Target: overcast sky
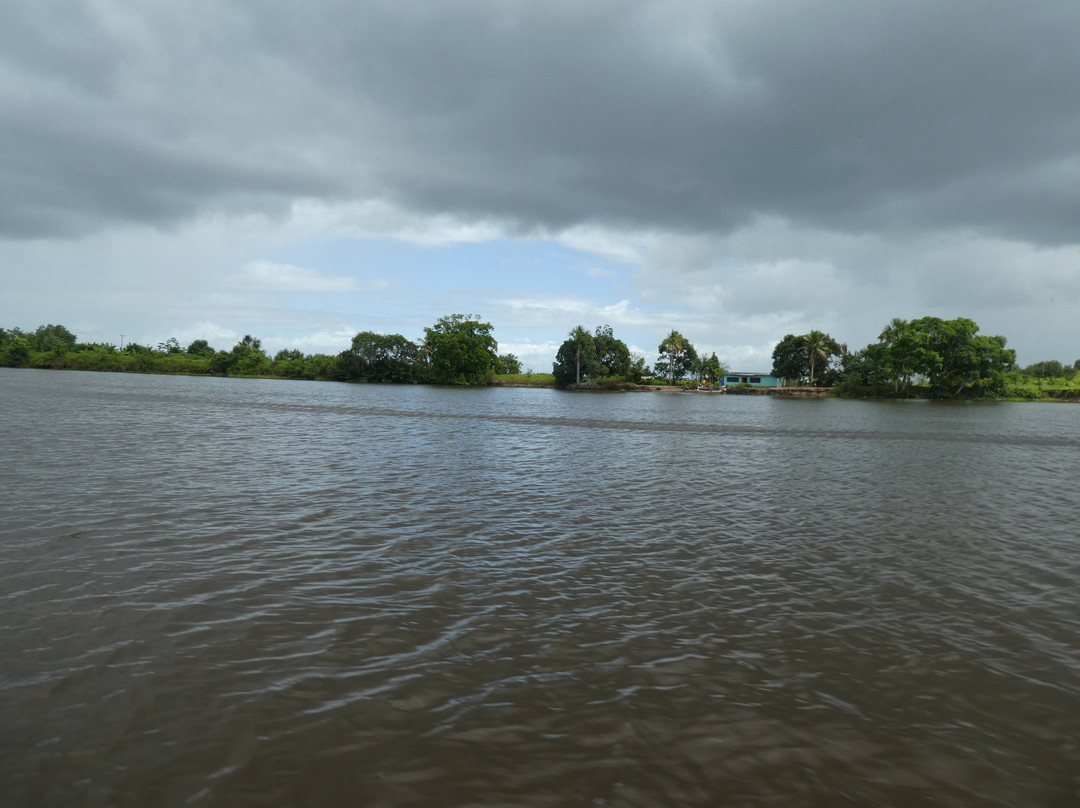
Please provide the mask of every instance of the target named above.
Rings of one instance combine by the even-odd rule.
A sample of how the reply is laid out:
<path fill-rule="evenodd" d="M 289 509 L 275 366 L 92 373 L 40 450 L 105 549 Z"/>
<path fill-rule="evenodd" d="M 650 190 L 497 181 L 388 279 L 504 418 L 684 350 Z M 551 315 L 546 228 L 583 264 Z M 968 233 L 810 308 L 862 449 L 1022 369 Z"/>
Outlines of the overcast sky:
<path fill-rule="evenodd" d="M 821 329 L 856 350 L 873 341 L 892 317 L 970 317 L 985 333 L 1005 335 L 1022 363 L 1080 358 L 1080 4 L 1075 1 L 892 0 L 617 0 L 306 0 L 152 2 L 148 0 L 13 0 L 5 3 L 0 43 L 0 327 L 63 323 L 83 341 L 158 343 L 203 338 L 225 349 L 250 332 L 268 348 L 337 353 L 362 329 L 417 339 L 442 314 L 473 313 L 492 323 L 501 351 L 518 354 L 526 367 L 546 372 L 570 328 L 606 325 L 652 363 L 660 339 L 673 328 L 735 370 L 769 370 L 772 347 L 786 334 Z"/>

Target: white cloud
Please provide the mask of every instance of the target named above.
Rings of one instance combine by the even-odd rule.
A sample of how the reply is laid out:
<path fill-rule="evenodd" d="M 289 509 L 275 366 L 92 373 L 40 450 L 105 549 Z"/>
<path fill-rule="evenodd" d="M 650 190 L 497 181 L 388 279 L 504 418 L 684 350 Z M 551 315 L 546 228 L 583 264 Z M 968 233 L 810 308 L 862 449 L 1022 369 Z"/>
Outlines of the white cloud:
<path fill-rule="evenodd" d="M 499 341 L 499 354 L 511 353 L 519 359 L 523 372 L 550 373 L 553 365 L 555 355 L 561 343 L 552 340 L 535 342 L 528 340 L 516 340 L 504 342 Z"/>
<path fill-rule="evenodd" d="M 227 350 L 241 339 L 241 335 L 232 329 L 209 321 L 201 321 L 178 330 L 169 336 L 175 336 L 184 348 L 197 339 L 204 339 L 216 349 Z M 159 338 L 158 342 L 163 341 L 164 338 Z"/>
<path fill-rule="evenodd" d="M 294 337 L 270 335 L 262 340 L 264 350 L 272 356 L 282 349 L 297 349 L 306 354 L 324 354 L 335 355 L 350 347 L 352 339 L 361 329 L 346 325 L 342 325 L 332 330 L 325 330 Z"/>
<path fill-rule="evenodd" d="M 592 304 L 584 298 L 535 296 L 537 297 L 518 297 L 494 298 L 493 302 L 510 310 L 520 317 L 523 322 L 541 323 L 550 321 L 554 317 L 563 316 L 580 317 L 593 310 Z"/>
<path fill-rule="evenodd" d="M 577 225 L 549 235 L 554 240 L 570 248 L 601 257 L 607 260 L 631 266 L 639 266 L 648 251 L 649 236 L 642 232 L 604 227 L 597 225 Z"/>
<path fill-rule="evenodd" d="M 383 282 L 362 286 L 354 278 L 346 276 L 334 276 L 292 265 L 276 263 L 265 260 L 256 260 L 247 263 L 235 274 L 225 279 L 225 285 L 234 288 L 255 291 L 306 294 L 334 294 L 358 292 L 363 289 L 372 290 L 385 289 L 388 284 Z"/>
<path fill-rule="evenodd" d="M 504 237 L 508 228 L 493 218 L 476 219 L 448 214 L 430 214 L 416 211 L 378 199 L 366 199 L 347 202 L 304 199 L 293 203 L 290 215 L 290 227 L 297 232 L 315 234 L 320 237 L 389 238 L 425 247 L 464 243 L 480 243 Z"/>

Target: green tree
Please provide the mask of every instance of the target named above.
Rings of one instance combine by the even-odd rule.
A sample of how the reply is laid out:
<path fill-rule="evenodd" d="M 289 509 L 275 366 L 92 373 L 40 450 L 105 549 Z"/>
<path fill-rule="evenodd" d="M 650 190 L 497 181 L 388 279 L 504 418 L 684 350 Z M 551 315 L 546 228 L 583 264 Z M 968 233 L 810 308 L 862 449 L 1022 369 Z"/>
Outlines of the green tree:
<path fill-rule="evenodd" d="M 580 384 L 583 379 L 594 375 L 597 363 L 595 339 L 581 324 L 570 330 L 568 337 L 562 344 L 557 352 L 552 371 L 558 385 Z"/>
<path fill-rule="evenodd" d="M 850 385 L 874 388 L 879 391 L 892 384 L 894 396 L 900 392 L 892 374 L 889 349 L 881 343 L 868 345 L 864 350 L 850 353 L 843 357 L 843 367 L 845 378 Z"/>
<path fill-rule="evenodd" d="M 789 382 L 814 384 L 829 366 L 830 359 L 843 354 L 843 348 L 827 333 L 815 330 L 806 334 L 800 335 L 787 334 L 774 348 L 772 374 Z"/>
<path fill-rule="evenodd" d="M 31 349 L 28 339 L 23 336 L 12 336 L 10 331 L 8 336 L 0 346 L 0 365 L 7 367 L 23 367 L 29 363 Z"/>
<path fill-rule="evenodd" d="M 170 337 L 165 342 L 158 344 L 157 351 L 164 354 L 179 354 L 184 352 L 178 340 L 174 337 Z"/>
<path fill-rule="evenodd" d="M 31 351 L 62 353 L 72 349 L 76 343 L 76 336 L 64 326 L 51 324 L 40 326 L 27 338 Z"/>
<path fill-rule="evenodd" d="M 827 334 L 814 330 L 801 337 L 808 355 L 810 385 L 815 385 L 817 377 L 815 371 L 818 361 L 822 362 L 820 366 L 824 370 L 832 356 L 841 355 L 841 346 Z"/>
<path fill-rule="evenodd" d="M 233 353 L 220 350 L 214 353 L 210 360 L 210 373 L 217 375 L 229 375 L 231 370 L 235 363 L 237 358 Z"/>
<path fill-rule="evenodd" d="M 452 314 L 439 319 L 434 326 L 425 329 L 425 338 L 423 347 L 428 359 L 428 372 L 430 380 L 439 384 L 487 385 L 492 380 L 497 359 L 497 343 L 492 334 L 491 323 L 482 323 L 476 315 Z"/>
<path fill-rule="evenodd" d="M 305 358 L 304 364 L 305 368 L 305 374 L 303 378 L 315 380 L 345 381 L 340 371 L 339 357 L 325 354 L 314 354 Z"/>
<path fill-rule="evenodd" d="M 1022 369 L 1021 373 L 1025 375 L 1037 378 L 1055 378 L 1064 377 L 1066 373 L 1065 367 L 1061 362 L 1054 360 L 1048 360 L 1036 363 Z"/>
<path fill-rule="evenodd" d="M 152 373 L 156 371 L 155 353 L 149 346 L 134 342 L 128 342 L 121 352 L 122 369 L 127 372 Z"/>
<path fill-rule="evenodd" d="M 901 318 L 893 318 L 879 336 L 879 342 L 887 347 L 902 337 L 909 329 L 909 323 Z"/>
<path fill-rule="evenodd" d="M 919 372 L 931 360 L 926 347 L 924 334 L 913 328 L 912 323 L 899 318 L 893 318 L 879 336 L 879 343 L 868 355 L 869 360 L 879 366 L 873 371 L 879 380 L 891 382 L 895 396 L 906 392 Z"/>
<path fill-rule="evenodd" d="M 356 333 L 348 350 L 339 355 L 338 367 L 340 375 L 344 380 L 378 383 L 407 383 L 417 381 L 420 359 L 420 347 L 399 334 L 385 335 L 365 331 Z"/>
<path fill-rule="evenodd" d="M 978 325 L 966 317 L 947 320 L 935 317 L 924 317 L 906 323 L 899 329 L 890 326 L 883 333 L 878 344 L 871 345 L 844 362 L 861 384 L 884 389 L 891 385 L 893 395 L 904 395 L 918 377 L 926 380 L 929 396 L 937 398 L 972 397 L 1000 395 L 1004 389 L 1006 373 L 1014 367 L 1015 352 L 1005 347 L 1005 337 L 978 335 Z"/>
<path fill-rule="evenodd" d="M 276 376 L 292 379 L 309 379 L 305 354 L 300 349 L 281 349 L 274 356 L 271 365 L 271 373 Z"/>
<path fill-rule="evenodd" d="M 214 355 L 214 350 L 205 339 L 196 339 L 187 346 L 186 353 L 192 356 L 209 357 Z"/>
<path fill-rule="evenodd" d="M 228 353 L 218 352 L 214 357 L 211 363 L 212 372 L 238 376 L 264 375 L 270 373 L 270 358 L 264 353 L 260 340 L 249 335 L 245 335 Z"/>
<path fill-rule="evenodd" d="M 994 395 L 1003 388 L 1004 375 L 1015 363 L 1015 352 L 1005 348 L 1006 338 L 998 336 L 979 336 L 977 324 L 965 317 L 949 320 L 933 317 L 924 317 L 911 323 L 909 335 L 917 339 L 923 365 L 920 370 L 930 383 L 931 393 L 934 397 L 950 398 L 962 395 Z"/>
<path fill-rule="evenodd" d="M 721 378 L 726 374 L 726 370 L 723 366 L 714 351 L 708 358 L 702 359 L 699 365 L 699 379 L 713 385 L 718 384 Z"/>
<path fill-rule="evenodd" d="M 515 374 L 521 374 L 521 364 L 519 359 L 512 353 L 498 355 L 495 372 L 502 375 Z"/>
<path fill-rule="evenodd" d="M 630 350 L 624 342 L 614 336 L 613 331 L 610 325 L 604 325 L 596 328 L 593 338 L 595 357 L 595 374 L 601 377 L 625 377 L 630 374 L 631 364 Z"/>
<path fill-rule="evenodd" d="M 691 343 L 679 331 L 673 330 L 658 346 L 659 357 L 655 367 L 657 374 L 668 378 L 668 382 L 673 385 L 676 380 L 682 379 L 693 372 L 698 359 L 696 351 Z"/>
<path fill-rule="evenodd" d="M 809 375 L 809 357 L 801 336 L 786 334 L 774 348 L 772 355 L 773 364 L 771 373 L 789 384 L 793 383 L 798 384 Z"/>

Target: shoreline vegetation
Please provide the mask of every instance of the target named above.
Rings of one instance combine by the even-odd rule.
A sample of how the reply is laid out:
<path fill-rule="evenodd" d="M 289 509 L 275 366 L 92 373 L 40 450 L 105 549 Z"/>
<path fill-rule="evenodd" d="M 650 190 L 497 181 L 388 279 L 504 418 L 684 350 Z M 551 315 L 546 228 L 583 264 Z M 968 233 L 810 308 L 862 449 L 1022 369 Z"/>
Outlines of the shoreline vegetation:
<path fill-rule="evenodd" d="M 681 392 L 810 398 L 833 397 L 892 399 L 975 399 L 1080 402 L 1080 359 L 1070 366 L 1051 359 L 1020 369 L 1004 337 L 979 335 L 976 323 L 963 318 L 949 320 L 927 317 L 911 321 L 893 319 L 874 343 L 854 352 L 821 331 L 786 336 L 774 347 L 771 374 L 782 380 L 779 387 L 722 386 L 727 371 L 715 353 L 704 358 L 680 332 L 672 330 L 658 345 L 659 359 L 651 369 L 604 325 L 591 332 L 577 325 L 558 350 L 551 373 L 524 371 L 514 354 L 499 354 L 492 327 L 474 315 L 453 314 L 439 319 L 418 343 L 396 335 L 358 332 L 347 349 L 333 356 L 285 349 L 270 357 L 257 339 L 247 334 L 230 351 L 216 350 L 202 339 L 183 346 L 173 337 L 153 347 L 137 344 L 78 343 L 75 335 L 62 325 L 42 325 L 33 331 L 0 328 L 0 366 L 24 368 L 395 384 L 420 384 L 549 388 L 586 392 Z"/>

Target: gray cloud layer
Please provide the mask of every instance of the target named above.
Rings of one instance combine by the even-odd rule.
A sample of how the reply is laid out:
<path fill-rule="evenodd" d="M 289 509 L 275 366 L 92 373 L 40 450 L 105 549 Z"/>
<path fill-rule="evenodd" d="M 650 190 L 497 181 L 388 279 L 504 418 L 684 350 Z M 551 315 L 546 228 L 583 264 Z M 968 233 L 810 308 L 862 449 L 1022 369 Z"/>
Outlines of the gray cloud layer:
<path fill-rule="evenodd" d="M 516 2 L 512 0 L 430 3 L 379 2 L 119 4 L 41 1 L 8 7 L 0 34 L 0 179 L 7 199 L 0 209 L 0 234 L 9 238 L 68 237 L 131 221 L 167 226 L 210 212 L 285 211 L 294 199 L 383 200 L 419 212 L 498 220 L 521 231 L 556 230 L 583 223 L 721 234 L 765 216 L 838 233 L 966 230 L 1048 246 L 1075 243 L 1080 205 L 1080 6 L 1072 2 L 777 2 Z"/>

